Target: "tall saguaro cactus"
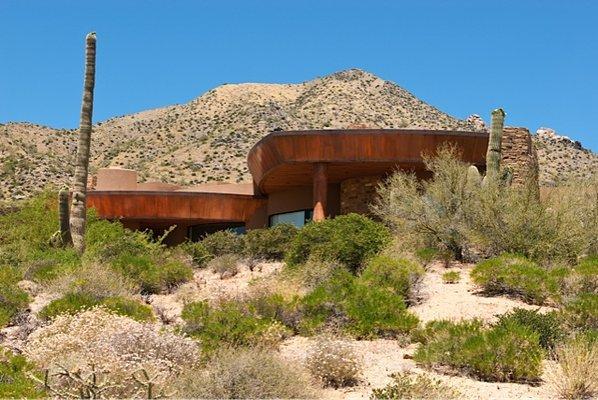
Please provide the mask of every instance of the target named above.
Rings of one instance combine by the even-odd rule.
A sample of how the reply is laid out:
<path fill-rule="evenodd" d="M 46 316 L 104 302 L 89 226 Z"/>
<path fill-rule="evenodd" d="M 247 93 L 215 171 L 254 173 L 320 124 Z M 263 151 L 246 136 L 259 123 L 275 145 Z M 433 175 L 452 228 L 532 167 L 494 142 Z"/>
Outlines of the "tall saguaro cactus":
<path fill-rule="evenodd" d="M 486 157 L 486 179 L 493 180 L 498 179 L 500 171 L 501 151 L 502 138 L 503 132 L 505 113 L 501 107 L 492 111 L 492 117 L 491 128 Z"/>
<path fill-rule="evenodd" d="M 71 235 L 75 249 L 80 253 L 83 253 L 85 248 L 84 239 L 86 224 L 86 196 L 92 125 L 93 99 L 95 80 L 96 36 L 95 32 L 91 32 L 86 37 L 86 56 L 84 86 L 83 96 L 80 120 L 79 137 L 75 170 L 74 183 L 72 194 L 72 204 L 70 220 Z"/>

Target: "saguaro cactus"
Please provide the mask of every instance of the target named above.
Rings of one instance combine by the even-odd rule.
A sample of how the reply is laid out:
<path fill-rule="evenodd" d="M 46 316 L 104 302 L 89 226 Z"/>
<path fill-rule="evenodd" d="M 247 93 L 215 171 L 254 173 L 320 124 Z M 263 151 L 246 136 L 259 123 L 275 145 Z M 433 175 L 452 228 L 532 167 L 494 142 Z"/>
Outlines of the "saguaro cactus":
<path fill-rule="evenodd" d="M 475 188 L 480 186 L 482 181 L 482 177 L 478 169 L 475 165 L 472 165 L 468 167 L 466 178 L 468 187 L 471 188 Z"/>
<path fill-rule="evenodd" d="M 84 253 L 84 239 L 86 224 L 86 195 L 92 125 L 93 99 L 93 95 L 95 80 L 96 36 L 95 32 L 91 32 L 86 37 L 86 57 L 84 87 L 82 105 L 80 120 L 79 137 L 72 198 L 72 204 L 70 220 L 70 225 L 72 238 L 75 249 L 80 253 Z"/>
<path fill-rule="evenodd" d="M 72 243 L 70 231 L 69 219 L 70 215 L 69 210 L 69 193 L 68 189 L 64 188 L 59 191 L 59 216 L 60 230 L 59 232 L 61 245 L 67 245 Z"/>
<path fill-rule="evenodd" d="M 486 175 L 485 180 L 493 180 L 498 178 L 500 172 L 501 150 L 502 138 L 505 114 L 504 109 L 499 108 L 492 111 L 492 117 L 491 128 L 486 157 Z"/>

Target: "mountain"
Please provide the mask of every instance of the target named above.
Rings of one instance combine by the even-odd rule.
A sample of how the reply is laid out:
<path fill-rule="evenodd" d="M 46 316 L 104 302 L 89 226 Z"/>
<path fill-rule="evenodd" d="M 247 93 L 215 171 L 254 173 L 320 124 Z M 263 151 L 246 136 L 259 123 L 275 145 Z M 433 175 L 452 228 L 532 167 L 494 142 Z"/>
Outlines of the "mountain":
<path fill-rule="evenodd" d="M 248 150 L 264 135 L 274 130 L 344 128 L 355 126 L 387 128 L 417 128 L 471 130 L 482 130 L 484 125 L 475 120 L 459 120 L 418 99 L 411 93 L 391 82 L 383 80 L 365 71 L 352 69 L 298 84 L 226 84 L 211 90 L 186 104 L 172 106 L 109 119 L 94 126 L 93 134 L 91 170 L 108 166 L 118 166 L 138 170 L 143 181 L 156 180 L 187 185 L 211 181 L 227 181 L 238 182 L 251 180 L 245 163 Z M 75 130 L 62 130 L 25 123 L 0 124 L 0 198 L 22 198 L 50 183 L 60 185 L 67 183 L 72 175 L 77 139 Z"/>

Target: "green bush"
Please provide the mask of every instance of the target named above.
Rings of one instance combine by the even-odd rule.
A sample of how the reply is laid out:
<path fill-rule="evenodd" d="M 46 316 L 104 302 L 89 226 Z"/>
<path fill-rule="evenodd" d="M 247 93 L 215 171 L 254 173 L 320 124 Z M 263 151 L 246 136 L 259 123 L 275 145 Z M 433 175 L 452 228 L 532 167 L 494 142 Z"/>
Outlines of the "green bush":
<path fill-rule="evenodd" d="M 181 249 L 192 258 L 194 265 L 201 268 L 205 266 L 213 257 L 212 253 L 208 250 L 204 244 L 200 242 L 187 242 L 179 246 Z"/>
<path fill-rule="evenodd" d="M 393 381 L 384 388 L 373 389 L 371 400 L 426 400 L 449 399 L 456 399 L 460 398 L 459 392 L 440 381 L 425 374 L 411 374 L 407 372 L 394 373 L 390 375 Z"/>
<path fill-rule="evenodd" d="M 62 314 L 68 314 L 73 315 L 85 310 L 101 305 L 111 310 L 120 315 L 126 316 L 139 321 L 154 321 L 154 315 L 150 307 L 135 300 L 121 297 L 111 297 L 103 299 L 99 299 L 90 294 L 80 293 L 68 293 L 60 298 L 52 301 L 39 312 L 39 317 L 43 319 L 48 320 Z"/>
<path fill-rule="evenodd" d="M 542 304 L 549 298 L 558 298 L 561 285 L 568 273 L 568 269 L 558 268 L 549 270 L 542 268 L 524 257 L 510 254 L 503 254 L 501 256 L 478 263 L 471 272 L 471 277 L 474 283 L 484 288 L 487 292 L 495 294 L 510 294 L 520 297 L 527 302 L 534 304 Z"/>
<path fill-rule="evenodd" d="M 415 255 L 419 261 L 423 266 L 425 268 L 433 261 L 438 257 L 440 252 L 436 249 L 435 248 L 425 247 L 427 248 L 423 248 L 416 250 Z"/>
<path fill-rule="evenodd" d="M 258 229 L 250 230 L 244 235 L 245 251 L 246 255 L 254 259 L 273 260 L 282 260 L 291 242 L 296 235 L 298 230 L 295 226 L 288 224 L 280 224 L 273 227 L 265 229 Z"/>
<path fill-rule="evenodd" d="M 414 358 L 417 362 L 426 366 L 448 366 L 468 372 L 482 380 L 491 381 L 537 381 L 541 374 L 541 365 L 544 353 L 539 343 L 539 335 L 527 327 L 514 323 L 507 323 L 487 329 L 483 328 L 482 323 L 475 320 L 456 323 L 445 321 L 435 322 L 428 325 L 419 335 L 423 342 L 416 352 Z"/>
<path fill-rule="evenodd" d="M 539 335 L 539 342 L 542 347 L 548 350 L 552 349 L 565 338 L 565 334 L 561 326 L 561 322 L 557 312 L 540 313 L 538 310 L 529 310 L 521 308 L 516 308 L 508 313 L 503 314 L 499 316 L 496 326 L 507 326 L 511 324 L 516 324 L 527 327 Z"/>
<path fill-rule="evenodd" d="M 598 330 L 598 294 L 592 293 L 581 293 L 581 294 L 565 305 L 562 311 L 562 316 L 567 327 L 576 330 L 585 331 Z"/>
<path fill-rule="evenodd" d="M 159 293 L 164 290 L 167 290 L 191 279 L 193 275 L 192 268 L 177 260 L 170 260 L 166 259 L 162 261 L 150 255 L 136 254 L 122 254 L 113 262 L 113 266 L 124 275 L 128 277 L 141 286 L 142 293 Z"/>
<path fill-rule="evenodd" d="M 442 279 L 444 283 L 450 284 L 454 284 L 460 281 L 460 272 L 458 271 L 449 271 L 442 274 Z"/>
<path fill-rule="evenodd" d="M 231 254 L 242 255 L 244 251 L 244 241 L 242 236 L 230 230 L 218 231 L 204 237 L 201 242 L 210 254 L 215 257 L 227 254 Z"/>
<path fill-rule="evenodd" d="M 250 313 L 245 304 L 233 301 L 225 301 L 217 307 L 213 307 L 204 301 L 186 304 L 183 310 L 181 316 L 185 323 L 184 332 L 200 339 L 202 347 L 208 354 L 224 344 L 232 346 L 250 346 L 258 343 L 260 338 L 266 331 L 273 321 L 256 316 Z"/>
<path fill-rule="evenodd" d="M 33 366 L 22 356 L 12 354 L 10 351 L 0 348 L 0 398 L 4 399 L 25 398 L 41 398 L 46 396 L 40 385 L 35 382 L 29 374 L 35 373 Z"/>
<path fill-rule="evenodd" d="M 13 317 L 26 308 L 29 302 L 29 297 L 27 293 L 20 289 L 17 285 L 20 279 L 20 274 L 13 268 L 5 266 L 0 266 L 0 327 L 3 327 L 9 323 L 10 323 Z"/>
<path fill-rule="evenodd" d="M 232 254 L 225 254 L 216 257 L 211 260 L 208 264 L 208 268 L 214 273 L 219 274 L 221 279 L 232 277 L 239 273 L 239 264 L 240 260 L 238 255 Z"/>
<path fill-rule="evenodd" d="M 368 286 L 389 289 L 395 296 L 400 296 L 407 301 L 413 303 L 416 296 L 417 288 L 424 274 L 423 268 L 416 263 L 406 259 L 396 258 L 385 255 L 377 255 L 369 260 L 359 279 L 363 283 Z"/>
<path fill-rule="evenodd" d="M 309 223 L 300 230 L 292 242 L 286 257 L 288 265 L 298 265 L 306 262 L 311 255 L 315 255 L 324 260 L 334 260 L 338 261 L 353 271 L 359 270 L 366 260 L 379 252 L 383 247 L 389 243 L 391 238 L 390 233 L 385 226 L 364 216 L 356 214 L 348 214 L 316 223 Z"/>
<path fill-rule="evenodd" d="M 580 293 L 591 293 L 598 294 L 598 256 L 594 256 L 592 257 L 588 257 L 582 260 L 573 270 L 570 276 L 566 280 L 563 290 L 565 296 L 575 296 Z"/>
<path fill-rule="evenodd" d="M 136 300 L 122 297 L 111 297 L 103 300 L 101 304 L 110 310 L 114 311 L 116 314 L 126 316 L 141 322 L 151 322 L 156 320 L 151 307 Z"/>
<path fill-rule="evenodd" d="M 407 333 L 416 327 L 418 323 L 418 318 L 406 311 L 406 305 L 402 297 L 395 294 L 385 286 L 382 287 L 364 284 L 347 271 L 338 269 L 329 280 L 316 288 L 301 299 L 299 307 L 303 316 L 299 329 L 302 333 L 313 334 L 327 328 L 342 330 L 359 338 L 374 337 L 391 337 Z"/>

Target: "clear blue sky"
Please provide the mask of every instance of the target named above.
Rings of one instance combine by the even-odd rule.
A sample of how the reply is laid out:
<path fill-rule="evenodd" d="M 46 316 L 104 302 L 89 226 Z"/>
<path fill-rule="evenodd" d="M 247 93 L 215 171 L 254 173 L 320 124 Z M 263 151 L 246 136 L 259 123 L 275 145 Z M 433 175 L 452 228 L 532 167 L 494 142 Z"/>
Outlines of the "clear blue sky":
<path fill-rule="evenodd" d="M 29 121 L 55 127 L 77 127 L 82 87 L 84 35 L 89 31 L 98 31 L 97 79 L 94 121 L 100 121 L 112 117 L 189 100 L 224 82 L 299 82 L 353 67 L 362 68 L 400 85 L 444 111 L 461 118 L 476 112 L 488 120 L 490 110 L 500 105 L 508 111 L 507 124 L 530 127 L 550 126 L 598 151 L 598 1 L 573 0 L 411 1 L 285 1 L 281 0 L 211 1 L 110 1 L 0 0 L 0 122 Z"/>

